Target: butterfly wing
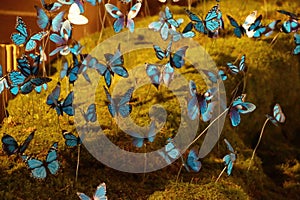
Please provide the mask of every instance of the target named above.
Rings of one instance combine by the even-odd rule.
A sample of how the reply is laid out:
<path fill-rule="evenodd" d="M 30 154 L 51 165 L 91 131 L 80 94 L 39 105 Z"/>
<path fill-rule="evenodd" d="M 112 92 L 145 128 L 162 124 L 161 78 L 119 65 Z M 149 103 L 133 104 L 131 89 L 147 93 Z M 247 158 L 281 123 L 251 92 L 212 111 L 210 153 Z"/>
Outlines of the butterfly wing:
<path fill-rule="evenodd" d="M 68 70 L 67 74 L 69 77 L 69 81 L 71 84 L 75 84 L 74 83 L 78 78 L 79 67 L 79 63 L 76 55 L 74 54 L 72 54 L 73 60 L 73 67 Z"/>
<path fill-rule="evenodd" d="M 17 21 L 16 24 L 16 29 L 18 32 L 19 33 L 14 33 L 11 35 L 11 39 L 15 44 L 19 46 L 23 44 L 25 44 L 26 41 L 28 36 L 27 29 L 25 24 L 21 17 L 17 17 L 16 20 Z"/>
<path fill-rule="evenodd" d="M 236 74 L 239 72 L 239 68 L 231 63 L 229 63 L 231 62 L 227 63 L 228 68 L 229 68 L 231 73 Z"/>
<path fill-rule="evenodd" d="M 29 145 L 34 136 L 35 131 L 33 131 L 26 139 L 23 143 L 24 144 L 20 145 L 19 149 L 19 153 L 21 154 L 25 152 L 25 151 Z"/>
<path fill-rule="evenodd" d="M 65 144 L 69 147 L 74 147 L 78 145 L 79 145 L 81 140 L 73 134 L 64 130 L 63 129 L 62 133 L 65 140 Z"/>
<path fill-rule="evenodd" d="M 56 86 L 53 90 L 52 93 L 48 95 L 47 99 L 46 104 L 52 106 L 50 107 L 54 107 L 57 106 L 59 95 L 60 97 L 60 91 L 61 89 L 59 81 Z"/>
<path fill-rule="evenodd" d="M 119 9 L 119 8 L 112 4 L 108 3 L 106 4 L 105 5 L 106 11 L 114 18 L 116 19 L 113 26 L 115 32 L 118 33 L 124 28 L 125 20 L 124 15 Z"/>
<path fill-rule="evenodd" d="M 261 25 L 262 15 L 259 15 L 259 17 L 257 17 L 253 24 L 251 24 L 248 30 L 250 31 L 255 30 Z"/>
<path fill-rule="evenodd" d="M 57 159 L 58 158 L 57 154 L 58 144 L 56 141 L 51 147 L 48 152 L 46 159 L 47 166 L 51 174 L 56 175 L 60 167 L 59 163 Z"/>
<path fill-rule="evenodd" d="M 184 64 L 185 63 L 184 59 L 186 51 L 188 47 L 189 46 L 183 46 L 185 47 L 181 47 L 178 51 L 177 50 L 173 56 L 170 55 L 170 62 L 172 67 L 181 68 Z"/>
<path fill-rule="evenodd" d="M 36 6 L 34 6 L 37 12 L 37 19 L 38 17 L 37 22 L 38 26 L 42 29 L 45 29 L 47 26 L 49 22 L 49 17 L 47 15 L 44 10 L 35 5 Z"/>
<path fill-rule="evenodd" d="M 74 97 L 74 92 L 72 92 L 74 91 L 70 92 L 64 101 L 62 105 L 62 111 L 66 113 L 67 115 L 72 116 L 74 115 L 74 109 L 72 105 Z"/>
<path fill-rule="evenodd" d="M 16 140 L 11 136 L 7 134 L 6 134 L 2 137 L 1 141 L 2 139 L 2 147 L 5 153 L 9 156 L 17 152 L 18 152 L 19 148 L 19 146 Z"/>
<path fill-rule="evenodd" d="M 168 63 L 163 66 L 161 74 L 160 81 L 160 83 L 162 79 L 164 83 L 164 84 L 168 86 L 169 86 L 170 82 L 173 80 L 174 74 L 174 69 L 171 65 L 169 61 Z"/>
<path fill-rule="evenodd" d="M 234 150 L 230 143 L 229 143 L 227 139 L 224 139 L 225 144 L 227 145 L 227 149 L 232 153 L 234 153 Z"/>
<path fill-rule="evenodd" d="M 109 65 L 113 73 L 115 73 L 122 77 L 127 78 L 129 76 L 127 70 L 123 67 L 124 63 L 123 55 L 121 54 L 120 49 L 120 45 L 119 45 L 117 50 L 115 54 L 109 60 L 108 58 Z"/>
<path fill-rule="evenodd" d="M 161 73 L 157 66 L 153 64 L 146 64 L 146 72 L 148 76 L 149 76 L 151 80 L 153 85 L 154 85 L 157 89 L 160 83 L 160 75 Z"/>
<path fill-rule="evenodd" d="M 68 19 L 72 24 L 79 25 L 83 25 L 88 23 L 88 19 L 84 16 L 79 13 L 82 13 L 78 4 L 76 3 L 74 3 L 70 6 L 68 15 Z"/>
<path fill-rule="evenodd" d="M 202 121 L 207 122 L 211 119 L 214 107 L 216 106 L 216 102 L 211 102 L 209 103 L 208 103 L 206 111 L 203 113 L 201 113 Z"/>
<path fill-rule="evenodd" d="M 282 110 L 280 105 L 278 104 L 276 104 L 273 109 L 273 115 L 276 120 L 277 121 L 281 123 L 284 123 L 286 118 Z"/>
<path fill-rule="evenodd" d="M 19 91 L 19 85 L 23 84 L 26 78 L 21 72 L 17 71 L 13 71 L 9 73 L 8 76 L 11 83 L 10 91 L 13 95 L 17 95 Z"/>
<path fill-rule="evenodd" d="M 31 174 L 34 178 L 41 179 L 45 179 L 47 175 L 46 169 L 42 161 L 41 161 L 37 159 L 31 158 L 27 156 L 22 156 L 23 161 L 26 163 L 27 167 L 31 170 Z"/>
<path fill-rule="evenodd" d="M 239 64 L 239 71 L 244 71 L 246 67 L 245 64 L 246 55 L 243 55 Z"/>
<path fill-rule="evenodd" d="M 86 120 L 91 122 L 95 122 L 97 119 L 96 110 L 96 106 L 95 104 L 91 104 L 91 106 L 90 104 L 87 110 L 87 113 L 85 115 Z"/>
<path fill-rule="evenodd" d="M 108 108 L 109 111 L 112 117 L 115 117 L 116 113 L 116 106 L 110 94 L 106 88 L 107 87 L 103 87 L 106 94 L 107 100 L 109 101 Z"/>
<path fill-rule="evenodd" d="M 95 193 L 93 197 L 94 200 L 107 200 L 106 191 L 106 184 L 104 183 L 102 183 L 99 185 L 98 186 Z"/>
<path fill-rule="evenodd" d="M 227 14 L 228 20 L 229 18 L 230 23 L 234 28 L 234 34 L 239 38 L 241 38 L 244 34 L 246 31 L 242 26 L 240 26 L 234 18 L 228 15 Z"/>
<path fill-rule="evenodd" d="M 62 25 L 63 18 L 65 13 L 65 11 L 62 11 L 58 13 L 52 20 L 52 30 L 55 32 L 59 32 Z"/>
<path fill-rule="evenodd" d="M 201 168 L 201 163 L 202 162 L 198 161 L 198 157 L 195 151 L 196 150 L 191 149 L 193 150 L 190 150 L 190 151 L 187 158 L 187 165 L 195 172 L 199 172 Z"/>
<path fill-rule="evenodd" d="M 293 52 L 293 54 L 295 54 L 296 55 L 300 53 L 300 34 L 295 33 L 294 36 L 294 41 L 296 45 L 296 47 Z"/>
<path fill-rule="evenodd" d="M 78 197 L 82 200 L 92 200 L 90 197 L 83 193 L 81 193 L 77 192 Z"/>
<path fill-rule="evenodd" d="M 139 12 L 141 8 L 142 5 L 143 4 L 139 2 L 135 4 L 130 10 L 127 16 L 127 27 L 131 33 L 132 32 L 134 31 L 134 23 L 133 18 L 135 18 Z"/>
<path fill-rule="evenodd" d="M 132 107 L 129 103 L 130 100 L 133 92 L 134 90 L 134 88 L 132 87 L 127 90 L 127 91 L 121 99 L 118 105 L 118 110 L 117 112 L 121 114 L 122 117 L 126 117 L 131 113 Z"/>
<path fill-rule="evenodd" d="M 238 110 L 234 107 L 233 106 L 230 110 L 229 114 L 232 126 L 237 126 L 239 125 L 241 120 L 240 117 Z"/>

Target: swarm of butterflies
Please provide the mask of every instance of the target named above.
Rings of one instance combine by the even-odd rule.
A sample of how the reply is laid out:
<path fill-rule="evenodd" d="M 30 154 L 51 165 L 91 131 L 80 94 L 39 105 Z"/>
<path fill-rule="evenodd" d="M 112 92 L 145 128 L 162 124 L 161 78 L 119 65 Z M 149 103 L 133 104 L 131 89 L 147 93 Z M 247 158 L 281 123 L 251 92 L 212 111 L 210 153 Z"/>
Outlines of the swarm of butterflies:
<path fill-rule="evenodd" d="M 88 19 L 83 15 L 85 2 L 94 6 L 101 3 L 101 0 L 61 0 L 48 4 L 44 0 L 40 0 L 42 7 L 35 6 L 37 14 L 37 25 L 41 28 L 40 32 L 31 34 L 21 16 L 16 18 L 16 32 L 11 35 L 12 43 L 24 48 L 24 53 L 21 57 L 17 58 L 18 70 L 10 72 L 4 76 L 2 72 L 2 66 L 0 66 L 0 93 L 7 89 L 14 95 L 21 94 L 25 95 L 35 91 L 40 94 L 43 89 L 47 90 L 51 78 L 40 75 L 41 64 L 47 60 L 44 47 L 47 41 L 53 42 L 57 46 L 48 56 L 53 56 L 58 54 L 62 56 L 62 63 L 58 82 L 52 92 L 47 96 L 46 103 L 50 108 L 54 109 L 58 116 L 68 115 L 73 117 L 74 113 L 73 102 L 75 92 L 71 91 L 64 98 L 60 98 L 61 88 L 60 81 L 67 77 L 70 84 L 75 85 L 80 73 L 87 82 L 91 82 L 86 70 L 96 70 L 104 79 L 106 86 L 103 86 L 108 102 L 107 108 L 112 118 L 120 117 L 127 118 L 133 109 L 130 103 L 134 90 L 133 86 L 123 93 L 120 99 L 113 99 L 109 91 L 115 74 L 124 78 L 130 77 L 124 65 L 124 59 L 119 44 L 114 52 L 104 54 L 105 64 L 90 55 L 81 53 L 84 47 L 77 41 L 72 39 L 72 32 L 74 25 L 83 25 L 88 23 Z M 181 19 L 174 19 L 171 11 L 167 6 L 159 14 L 159 20 L 149 24 L 149 29 L 159 33 L 162 40 L 170 40 L 166 49 L 157 45 L 153 45 L 154 53 L 159 60 L 165 64 L 146 63 L 145 72 L 157 90 L 163 85 L 168 86 L 174 78 L 174 71 L 185 66 L 185 55 L 188 50 L 188 46 L 184 46 L 172 51 L 172 44 L 183 38 L 194 38 L 197 32 L 216 39 L 224 28 L 223 16 L 218 3 L 210 9 L 204 18 L 187 9 L 184 10 L 190 20 L 182 31 L 177 30 L 185 20 Z M 5 133 L 2 139 L 2 148 L 8 156 L 15 154 L 19 155 L 30 171 L 32 177 L 39 179 L 45 179 L 48 173 L 54 175 L 59 172 L 60 166 L 57 153 L 58 149 L 58 142 L 54 143 L 50 148 L 46 157 L 45 161 L 24 154 L 27 148 L 34 137 L 35 129 L 25 140 L 21 145 L 11 136 Z M 204 93 L 198 92 L 196 84 L 192 79 L 189 83 L 189 97 L 187 101 L 187 110 L 189 118 L 193 120 L 199 118 L 204 122 L 208 122 L 212 117 L 213 110 L 217 103 L 214 97 L 217 92 L 217 87 L 208 88 Z M 257 10 L 246 17 L 244 24 L 239 24 L 232 16 L 227 15 L 231 25 L 234 27 L 233 32 L 240 39 L 244 34 L 251 38 L 267 37 L 271 35 L 281 21 L 276 20 L 267 25 L 262 25 L 262 15 L 257 16 Z M 122 13 L 118 7 L 109 3 L 105 4 L 105 10 L 114 18 L 113 29 L 117 33 L 128 27 L 129 32 L 134 32 L 135 26 L 134 19 L 142 8 L 142 0 L 137 0 L 126 15 Z M 256 108 L 255 104 L 245 101 L 246 94 L 237 95 L 227 108 L 232 126 L 237 127 L 241 122 L 241 114 L 252 113 Z M 246 55 L 242 55 L 239 64 L 228 62 L 226 69 L 221 69 L 217 72 L 203 70 L 203 72 L 213 84 L 226 80 L 228 72 L 234 75 L 247 73 L 246 60 Z M 300 28 L 298 15 L 282 10 L 277 11 L 289 18 L 281 24 L 280 31 L 284 33 L 295 33 L 294 37 L 296 45 L 294 54 L 300 53 L 300 35 L 296 33 Z M 155 141 L 156 129 L 156 122 L 151 122 L 147 136 L 131 131 L 132 140 L 135 147 L 140 148 L 147 144 Z M 174 141 L 169 137 L 163 149 L 158 152 L 164 160 L 168 164 L 182 156 Z M 197 148 L 192 148 L 189 152 L 186 159 L 181 159 L 187 171 L 199 172 L 202 165 L 199 159 Z M 225 143 L 230 153 L 225 155 L 223 159 L 228 175 L 230 175 L 237 157 L 236 153 L 230 143 L 225 139 Z M 96 105 L 91 103 L 86 110 L 79 109 L 87 124 L 97 122 Z M 68 147 L 75 147 L 82 144 L 81 138 L 66 130 L 62 130 L 62 135 Z M 275 104 L 272 116 L 266 115 L 275 125 L 285 122 L 285 117 L 279 104 Z M 103 182 L 96 189 L 93 199 L 106 199 L 106 186 Z M 81 199 L 92 199 L 82 193 L 77 193 Z M 63 5 L 70 6 L 68 11 L 60 11 Z M 73 58 L 71 63 L 64 57 L 70 54 Z M 123 4 L 128 4 L 132 0 L 121 0 Z M 167 0 L 158 0 L 164 4 Z M 172 0 L 177 3 L 180 0 Z"/>

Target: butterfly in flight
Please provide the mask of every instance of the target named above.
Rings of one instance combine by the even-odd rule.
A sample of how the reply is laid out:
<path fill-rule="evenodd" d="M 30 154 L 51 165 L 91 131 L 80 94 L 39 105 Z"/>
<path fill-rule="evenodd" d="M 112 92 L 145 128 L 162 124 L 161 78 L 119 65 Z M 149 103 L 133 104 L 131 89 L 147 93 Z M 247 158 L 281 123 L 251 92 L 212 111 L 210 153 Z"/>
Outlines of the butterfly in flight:
<path fill-rule="evenodd" d="M 106 187 L 105 183 L 101 183 L 97 188 L 94 195 L 93 194 L 93 198 L 88 197 L 86 194 L 77 192 L 77 194 L 81 200 L 107 200 L 106 191 Z"/>
<path fill-rule="evenodd" d="M 59 81 L 57 85 L 54 89 L 51 94 L 48 95 L 46 103 L 48 105 L 56 110 L 58 117 L 59 115 L 63 115 L 63 113 L 65 113 L 70 116 L 73 116 L 74 114 L 74 109 L 72 103 L 73 105 L 74 91 L 70 92 L 64 100 L 60 99 L 59 101 L 59 99 L 61 88 Z"/>
<path fill-rule="evenodd" d="M 54 18 L 49 18 L 45 11 L 41 8 L 35 5 L 35 8 L 37 12 L 37 22 L 38 26 L 42 29 L 46 29 L 49 25 L 50 26 L 52 27 L 52 31 L 57 32 L 61 31 L 60 30 L 61 24 L 62 23 L 65 12 L 63 11 L 59 12 Z"/>
<path fill-rule="evenodd" d="M 160 46 L 156 45 L 153 45 L 153 49 L 155 50 L 156 56 L 159 60 L 163 60 L 164 58 L 168 58 L 171 52 L 172 42 L 172 40 L 171 40 L 168 45 L 167 48 L 163 50 Z"/>
<path fill-rule="evenodd" d="M 87 112 L 84 112 L 84 111 L 80 109 L 81 112 L 86 122 L 96 122 L 97 118 L 96 110 L 96 106 L 93 102 L 93 104 L 89 105 L 87 109 Z"/>
<path fill-rule="evenodd" d="M 13 154 L 18 154 L 22 155 L 25 151 L 29 145 L 34 136 L 35 130 L 30 133 L 29 135 L 21 145 L 18 145 L 17 141 L 11 136 L 5 133 L 1 140 L 2 142 L 2 147 L 5 153 L 9 156 Z"/>
<path fill-rule="evenodd" d="M 298 54 L 300 53 L 300 34 L 295 33 L 294 36 L 294 41 L 296 45 L 295 50 L 294 48 L 293 54 L 297 55 Z"/>
<path fill-rule="evenodd" d="M 165 12 L 161 11 L 159 14 L 160 18 L 159 21 L 157 21 L 153 22 L 148 25 L 148 28 L 155 31 L 156 32 L 160 31 L 160 35 L 163 40 L 167 40 L 169 35 L 169 30 L 173 29 L 174 30 L 180 26 L 183 22 L 183 20 L 182 18 L 175 20 L 173 17 L 173 15 L 170 10 L 168 6 L 165 8 Z"/>
<path fill-rule="evenodd" d="M 253 34 L 253 38 L 258 38 L 262 36 L 262 35 L 266 35 L 264 36 L 268 37 L 272 34 L 273 34 L 274 31 L 277 25 L 281 20 L 275 20 L 273 21 L 266 26 L 261 26 L 258 28 L 254 30 Z"/>
<path fill-rule="evenodd" d="M 2 65 L 0 65 L 0 94 L 4 91 L 5 87 L 7 90 L 9 87 L 7 81 L 8 80 L 4 77 L 3 76 L 3 72 Z"/>
<path fill-rule="evenodd" d="M 130 100 L 134 89 L 133 87 L 129 88 L 124 95 L 119 98 L 121 99 L 113 99 L 108 91 L 105 86 L 103 86 L 106 94 L 107 100 L 109 101 L 108 108 L 109 111 L 112 117 L 115 117 L 116 115 L 120 115 L 124 118 L 128 116 L 131 112 L 132 111 L 132 107 L 129 103 Z"/>
<path fill-rule="evenodd" d="M 202 165 L 197 154 L 195 149 L 191 149 L 189 152 L 188 156 L 187 157 L 186 163 L 184 163 L 184 165 L 187 171 L 190 172 L 192 170 L 194 172 L 199 172 L 201 168 Z"/>
<path fill-rule="evenodd" d="M 144 135 L 137 133 L 134 131 L 129 131 L 129 133 L 132 137 L 133 141 L 133 145 L 136 147 L 141 148 L 144 144 L 147 141 L 152 142 L 150 143 L 154 142 L 156 134 L 155 129 L 155 123 L 156 122 L 152 121 L 151 122 L 148 133 Z"/>
<path fill-rule="evenodd" d="M 284 123 L 286 119 L 286 118 L 282 110 L 280 105 L 278 103 L 276 104 L 275 105 L 273 109 L 273 114 L 272 116 L 268 115 L 266 115 L 267 119 L 268 117 L 274 125 L 278 126 L 278 122 L 280 123 Z"/>
<path fill-rule="evenodd" d="M 126 26 L 128 28 L 130 32 L 133 32 L 134 30 L 135 25 L 133 20 L 138 14 L 140 10 L 142 5 L 141 1 L 138 1 L 130 10 L 127 15 L 124 15 L 119 9 L 119 8 L 114 5 L 109 3 L 105 4 L 106 11 L 114 18 L 116 19 L 114 22 L 113 27 L 115 32 L 118 33 Z"/>
<path fill-rule="evenodd" d="M 239 125 L 241 120 L 240 117 L 240 113 L 243 114 L 249 113 L 254 111 L 256 108 L 257 107 L 253 104 L 249 102 L 244 102 L 244 100 L 246 96 L 247 95 L 243 94 L 242 95 L 236 98 L 233 102 L 231 107 L 229 111 L 229 115 L 231 122 L 232 126 L 234 126 L 234 127 Z"/>
<path fill-rule="evenodd" d="M 285 15 L 289 17 L 289 20 L 283 22 L 281 29 L 282 32 L 286 33 L 297 32 L 300 28 L 300 24 L 298 22 L 299 18 L 298 15 L 295 14 L 284 10 L 277 10 L 277 12 L 278 12 Z"/>
<path fill-rule="evenodd" d="M 218 34 L 219 29 L 224 29 L 224 24 L 221 11 L 220 11 L 218 3 L 217 5 L 212 7 L 203 20 L 198 16 L 194 13 L 187 9 L 185 9 L 186 14 L 187 14 L 191 21 L 185 28 L 187 30 L 191 29 L 191 27 L 194 27 L 195 30 L 204 34 L 206 34 L 210 37 L 216 37 Z"/>
<path fill-rule="evenodd" d="M 236 66 L 230 62 L 227 63 L 228 68 L 229 68 L 231 73 L 235 75 L 239 73 L 239 72 L 243 72 L 244 74 L 246 66 L 245 64 L 246 56 L 247 55 L 243 55 L 241 58 L 240 62 L 238 67 Z"/>
<path fill-rule="evenodd" d="M 85 16 L 81 15 L 81 11 L 80 8 L 77 3 L 73 3 L 70 7 L 68 13 L 68 19 L 72 24 L 79 25 L 83 25 L 88 23 L 88 19 Z"/>
<path fill-rule="evenodd" d="M 45 179 L 47 175 L 47 168 L 52 175 L 56 175 L 60 167 L 60 164 L 59 164 L 57 152 L 58 148 L 58 144 L 56 141 L 51 147 L 49 150 L 45 161 L 40 161 L 42 160 L 37 159 L 24 155 L 22 157 L 23 161 L 25 162 L 27 166 L 31 171 L 31 176 L 38 179 Z"/>
<path fill-rule="evenodd" d="M 99 63 L 96 66 L 95 64 L 96 69 L 100 75 L 104 76 L 105 82 L 108 88 L 110 87 L 112 79 L 112 75 L 113 77 L 115 73 L 120 76 L 126 78 L 130 75 L 128 74 L 127 70 L 124 67 L 124 60 L 120 50 L 120 43 L 118 46 L 117 52 L 116 50 L 115 54 L 108 53 L 104 54 L 104 56 L 106 60 L 106 65 Z"/>
<path fill-rule="evenodd" d="M 39 64 L 40 60 L 40 56 L 38 56 L 34 59 L 34 63 L 32 65 L 30 64 L 27 56 L 23 55 L 22 57 L 18 58 L 17 57 L 18 69 L 21 71 L 13 71 L 8 74 L 9 80 L 11 84 L 10 88 L 10 92 L 14 95 L 16 95 L 20 92 L 23 94 L 27 94 L 31 92 L 34 89 L 37 93 L 41 93 L 42 88 L 47 89 L 47 83 L 51 81 L 53 79 L 46 77 L 38 77 Z"/>
<path fill-rule="evenodd" d="M 214 72 L 207 70 L 202 70 L 203 72 L 209 79 L 212 83 L 216 83 L 220 80 L 224 81 L 227 80 L 227 76 L 224 71 L 225 70 L 220 69 L 219 71 L 218 69 L 218 74 L 217 74 Z"/>
<path fill-rule="evenodd" d="M 210 102 L 212 99 L 217 90 L 216 88 L 212 88 L 208 89 L 205 93 L 201 94 L 197 92 L 197 88 L 195 82 L 191 80 L 189 84 L 189 87 L 190 93 L 192 97 L 189 101 L 188 99 L 188 116 L 189 116 L 191 120 L 195 120 L 201 113 L 202 119 L 203 121 L 207 121 L 211 118 L 211 114 L 212 110 L 216 103 Z"/>
<path fill-rule="evenodd" d="M 172 139 L 170 137 L 167 141 L 167 143 L 164 148 L 164 150 L 159 150 L 158 152 L 161 157 L 165 160 L 167 164 L 171 164 L 173 162 L 170 160 L 174 160 L 176 159 L 180 156 L 181 156 L 179 149 L 176 148 L 174 144 Z"/>
<path fill-rule="evenodd" d="M 149 77 L 150 78 L 153 85 L 158 89 L 159 85 L 160 85 L 163 83 L 167 86 L 169 86 L 170 82 L 173 80 L 174 76 L 174 69 L 171 65 L 169 61 L 168 63 L 163 65 L 151 64 L 146 63 L 146 72 Z"/>
<path fill-rule="evenodd" d="M 11 38 L 12 42 L 18 46 L 24 45 L 25 47 L 25 51 L 31 51 L 35 49 L 37 45 L 37 42 L 40 42 L 44 37 L 48 35 L 49 32 L 45 31 L 42 31 L 35 34 L 29 37 L 26 26 L 22 18 L 21 17 L 17 17 L 16 27 L 17 33 L 12 33 Z"/>
<path fill-rule="evenodd" d="M 232 172 L 234 162 L 236 161 L 236 153 L 230 143 L 225 139 L 224 140 L 225 144 L 226 142 L 227 147 L 230 152 L 230 153 L 224 156 L 223 159 L 225 166 L 227 166 L 227 172 L 228 176 L 230 176 Z"/>
<path fill-rule="evenodd" d="M 77 137 L 73 134 L 65 130 L 62 130 L 62 134 L 64 139 L 65 139 L 65 143 L 67 147 L 75 147 L 82 144 L 82 141 L 80 137 L 78 135 Z"/>
<path fill-rule="evenodd" d="M 229 18 L 230 23 L 234 28 L 234 34 L 239 38 L 241 38 L 246 32 L 245 27 L 244 29 L 243 25 L 240 25 L 234 18 L 229 15 L 227 15 L 228 20 Z"/>

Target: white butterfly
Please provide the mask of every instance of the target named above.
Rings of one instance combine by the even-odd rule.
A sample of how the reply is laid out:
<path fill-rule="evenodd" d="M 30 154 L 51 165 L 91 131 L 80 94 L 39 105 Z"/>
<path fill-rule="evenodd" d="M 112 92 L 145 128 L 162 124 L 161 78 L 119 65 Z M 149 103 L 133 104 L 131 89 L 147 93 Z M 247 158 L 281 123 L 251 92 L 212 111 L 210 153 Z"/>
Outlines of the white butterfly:
<path fill-rule="evenodd" d="M 73 24 L 79 25 L 83 25 L 88 23 L 88 19 L 84 16 L 80 14 L 80 10 L 79 6 L 75 3 L 74 3 L 70 6 L 68 16 L 68 20 Z"/>
<path fill-rule="evenodd" d="M 244 25 L 242 25 L 246 32 L 246 35 L 250 38 L 252 38 L 254 33 L 254 30 L 249 31 L 248 29 L 250 28 L 251 24 L 253 24 L 255 22 L 257 14 L 257 11 L 253 11 L 252 13 L 247 16 L 244 23 L 242 24 Z"/>

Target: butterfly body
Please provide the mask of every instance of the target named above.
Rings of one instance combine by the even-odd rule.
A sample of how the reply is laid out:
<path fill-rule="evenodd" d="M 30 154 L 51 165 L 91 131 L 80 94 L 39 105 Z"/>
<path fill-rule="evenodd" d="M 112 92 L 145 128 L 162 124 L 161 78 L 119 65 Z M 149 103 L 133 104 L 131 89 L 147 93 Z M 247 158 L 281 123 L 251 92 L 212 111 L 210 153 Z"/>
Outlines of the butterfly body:
<path fill-rule="evenodd" d="M 282 110 L 280 105 L 278 103 L 276 104 L 275 105 L 273 109 L 273 114 L 272 116 L 268 115 L 266 115 L 271 121 L 274 125 L 278 126 L 278 122 L 280 123 L 284 123 L 286 119 L 286 118 Z"/>
<path fill-rule="evenodd" d="M 173 162 L 170 160 L 174 160 L 176 159 L 181 155 L 179 149 L 176 148 L 172 140 L 172 139 L 169 138 L 167 141 L 167 144 L 165 146 L 163 151 L 158 151 L 159 155 L 164 159 L 167 164 L 171 164 Z"/>

